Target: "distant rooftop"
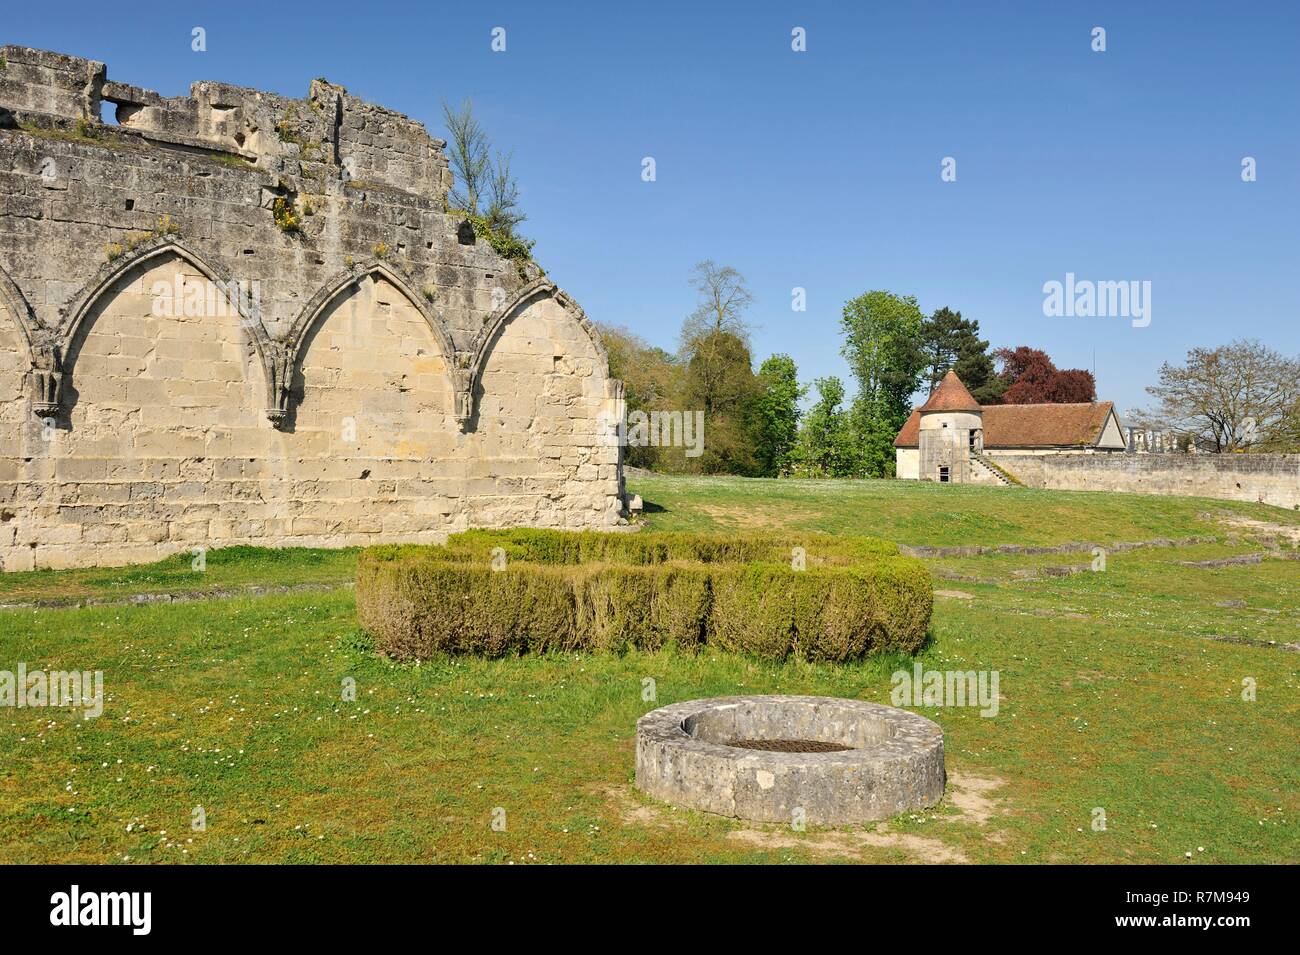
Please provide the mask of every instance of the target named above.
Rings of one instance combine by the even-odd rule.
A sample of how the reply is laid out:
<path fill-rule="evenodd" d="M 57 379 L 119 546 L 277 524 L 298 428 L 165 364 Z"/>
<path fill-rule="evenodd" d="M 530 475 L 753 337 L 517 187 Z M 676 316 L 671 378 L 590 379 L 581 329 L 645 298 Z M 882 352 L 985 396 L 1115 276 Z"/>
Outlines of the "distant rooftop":
<path fill-rule="evenodd" d="M 930 412 L 962 412 L 979 413 L 982 419 L 983 445 L 986 449 L 1013 448 L 1072 448 L 1097 446 L 1115 409 L 1112 402 L 979 405 L 954 372 L 949 371 L 939 386 L 921 407 L 913 410 L 894 442 L 896 448 L 918 448 L 921 415 Z"/>

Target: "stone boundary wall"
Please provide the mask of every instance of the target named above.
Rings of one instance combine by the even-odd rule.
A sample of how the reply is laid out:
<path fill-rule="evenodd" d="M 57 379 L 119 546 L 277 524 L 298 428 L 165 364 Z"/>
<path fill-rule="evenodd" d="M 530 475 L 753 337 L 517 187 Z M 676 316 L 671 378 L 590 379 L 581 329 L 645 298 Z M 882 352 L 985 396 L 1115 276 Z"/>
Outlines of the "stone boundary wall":
<path fill-rule="evenodd" d="M 1289 509 L 1300 507 L 1300 454 L 1234 454 L 1140 453 L 1021 455 L 986 452 L 987 456 L 1031 487 L 1071 490 L 1093 490 L 1204 497 L 1265 503 Z"/>
<path fill-rule="evenodd" d="M 622 383 L 610 378 L 605 350 L 582 310 L 533 263 L 503 259 L 446 201 L 451 178 L 443 146 L 418 123 L 315 79 L 302 100 L 210 81 L 194 83 L 189 96 L 169 97 L 110 79 L 103 63 L 22 47 L 0 46 L 0 570 L 137 562 L 202 547 L 236 544 L 339 546 L 387 541 L 432 541 L 469 526 L 611 527 L 622 520 L 621 454 L 603 433 L 622 413 Z"/>

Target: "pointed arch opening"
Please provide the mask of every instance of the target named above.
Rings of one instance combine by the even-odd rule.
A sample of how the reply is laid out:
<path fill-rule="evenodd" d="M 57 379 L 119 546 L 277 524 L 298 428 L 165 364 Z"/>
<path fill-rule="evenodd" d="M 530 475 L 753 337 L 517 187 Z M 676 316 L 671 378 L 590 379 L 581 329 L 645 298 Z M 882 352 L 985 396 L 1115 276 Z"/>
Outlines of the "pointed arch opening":
<path fill-rule="evenodd" d="M 337 274 L 317 291 L 299 313 L 284 340 L 284 350 L 286 394 L 301 386 L 301 364 L 308 347 L 315 337 L 319 324 L 341 297 L 352 294 L 365 279 L 380 279 L 393 286 L 419 314 L 431 332 L 445 365 L 447 380 L 453 394 L 458 418 L 463 388 L 463 376 L 458 367 L 456 351 L 447 324 L 425 296 L 413 288 L 406 276 L 378 258 L 356 265 Z"/>
<path fill-rule="evenodd" d="M 256 355 L 269 403 L 275 407 L 277 352 L 276 344 L 270 339 L 262 319 L 260 291 L 256 285 L 235 282 L 200 253 L 176 236 L 161 236 L 142 244 L 103 265 L 77 296 L 63 310 L 59 326 L 51 335 L 60 372 L 72 376 L 92 319 L 105 301 L 115 295 L 122 280 L 135 271 L 144 271 L 173 257 L 196 269 L 210 283 L 201 293 L 202 301 L 195 306 L 210 314 L 237 318 L 240 328 L 246 332 Z M 169 306 L 174 310 L 190 309 L 193 299 L 178 286 Z M 76 396 L 62 393 L 71 382 L 70 376 L 59 388 L 56 406 Z"/>
<path fill-rule="evenodd" d="M 470 403 L 468 418 L 472 419 L 476 416 L 483 389 L 482 378 L 492 352 L 509 324 L 534 304 L 545 299 L 553 299 L 591 342 L 597 361 L 603 368 L 604 376 L 608 379 L 608 355 L 597 330 L 585 313 L 569 295 L 547 278 L 539 277 L 521 288 L 487 319 L 471 346 L 470 359 L 466 377 L 466 386 Z"/>

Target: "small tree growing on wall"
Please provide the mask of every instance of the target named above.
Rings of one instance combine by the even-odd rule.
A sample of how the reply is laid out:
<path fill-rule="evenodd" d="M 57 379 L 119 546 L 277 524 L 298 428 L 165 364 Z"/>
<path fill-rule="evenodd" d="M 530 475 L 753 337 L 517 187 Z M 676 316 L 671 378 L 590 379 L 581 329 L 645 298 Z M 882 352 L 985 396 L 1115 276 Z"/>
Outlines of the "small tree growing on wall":
<path fill-rule="evenodd" d="M 527 218 L 520 206 L 518 184 L 511 170 L 512 154 L 494 149 L 490 138 L 474 114 L 472 101 L 466 99 L 458 109 L 443 103 L 444 122 L 448 131 L 449 161 L 455 180 L 448 198 L 451 205 L 466 215 L 478 235 L 488 239 L 495 251 L 507 258 L 521 261 L 530 259 L 533 242 L 518 234 L 518 228 Z"/>
<path fill-rule="evenodd" d="M 443 102 L 443 114 L 448 133 L 449 161 L 455 180 L 449 195 L 451 203 L 458 208 L 473 214 L 478 214 L 480 196 L 486 191 L 490 168 L 490 140 L 474 115 L 472 101 L 466 99 L 458 110 Z"/>

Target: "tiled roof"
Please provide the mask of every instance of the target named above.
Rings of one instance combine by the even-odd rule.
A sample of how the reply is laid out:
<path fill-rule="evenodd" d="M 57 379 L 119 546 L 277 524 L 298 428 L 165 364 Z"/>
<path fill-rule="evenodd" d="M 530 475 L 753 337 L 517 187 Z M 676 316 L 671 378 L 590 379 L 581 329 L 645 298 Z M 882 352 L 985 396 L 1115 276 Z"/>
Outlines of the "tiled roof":
<path fill-rule="evenodd" d="M 919 431 L 920 409 L 914 409 L 896 437 L 894 445 L 899 448 L 912 448 L 919 447 Z"/>
<path fill-rule="evenodd" d="M 949 370 L 940 384 L 921 408 L 922 411 L 973 412 L 981 410 L 979 405 L 955 373 Z"/>
<path fill-rule="evenodd" d="M 1097 403 L 994 405 L 980 407 L 983 426 L 983 444 L 986 449 L 1011 448 L 1055 448 L 1096 446 L 1113 408 L 1113 402 Z M 922 410 L 930 410 L 926 406 L 913 411 L 894 442 L 897 448 L 919 447 L 919 425 Z"/>

